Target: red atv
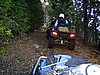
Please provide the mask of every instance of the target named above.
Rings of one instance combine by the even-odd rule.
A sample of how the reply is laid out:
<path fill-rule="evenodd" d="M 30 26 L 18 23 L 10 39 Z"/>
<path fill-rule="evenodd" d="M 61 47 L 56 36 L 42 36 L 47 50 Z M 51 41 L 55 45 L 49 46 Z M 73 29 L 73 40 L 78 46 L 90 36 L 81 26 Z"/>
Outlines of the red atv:
<path fill-rule="evenodd" d="M 58 29 L 54 28 L 49 28 L 46 33 L 48 34 L 46 34 L 48 41 L 48 47 L 50 48 L 54 48 L 52 47 L 56 44 L 60 44 L 67 45 L 68 49 L 70 50 L 74 50 L 75 47 L 76 35 L 75 33 L 67 32 L 60 32 Z"/>

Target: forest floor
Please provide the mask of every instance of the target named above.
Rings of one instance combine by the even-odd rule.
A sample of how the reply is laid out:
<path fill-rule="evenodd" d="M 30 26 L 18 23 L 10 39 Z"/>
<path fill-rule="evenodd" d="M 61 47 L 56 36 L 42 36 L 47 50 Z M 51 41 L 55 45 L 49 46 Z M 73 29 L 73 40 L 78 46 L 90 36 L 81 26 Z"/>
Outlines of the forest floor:
<path fill-rule="evenodd" d="M 94 52 L 94 49 L 84 46 L 78 42 L 77 41 L 75 49 L 74 51 L 68 50 L 66 46 L 60 45 L 55 45 L 55 47 L 51 49 L 48 48 L 48 41 L 45 36 L 45 33 L 44 33 L 40 31 L 36 31 L 36 32 L 29 34 L 28 35 L 23 37 L 24 38 L 17 39 L 12 43 L 6 46 L 4 51 L 5 51 L 6 54 L 1 57 L 0 58 L 0 75 L 28 75 L 30 72 L 34 64 L 38 58 L 38 57 L 42 55 L 47 56 L 58 54 L 62 54 L 71 55 L 72 57 L 81 56 L 87 61 L 90 62 L 97 64 L 100 64 L 100 55 Z"/>

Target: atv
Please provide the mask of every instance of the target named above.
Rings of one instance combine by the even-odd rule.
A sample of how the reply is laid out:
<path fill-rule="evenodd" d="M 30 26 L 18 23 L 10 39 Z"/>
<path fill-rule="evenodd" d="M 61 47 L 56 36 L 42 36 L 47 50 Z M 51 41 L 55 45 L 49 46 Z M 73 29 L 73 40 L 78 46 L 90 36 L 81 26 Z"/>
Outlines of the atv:
<path fill-rule="evenodd" d="M 68 49 L 70 50 L 74 50 L 75 46 L 76 38 L 76 34 L 71 32 L 62 32 L 57 29 L 58 28 L 53 28 L 52 27 L 48 28 L 48 29 L 46 33 L 46 36 L 48 40 L 48 46 L 49 48 L 53 48 L 55 44 L 58 44 L 67 45 Z"/>
<path fill-rule="evenodd" d="M 56 54 L 58 55 L 44 56 L 40 56 L 33 66 L 31 71 L 30 71 L 29 75 L 100 75 L 100 65 L 98 64 L 94 64 L 90 62 L 84 60 L 84 58 L 80 56 L 78 56 L 74 58 L 71 57 L 73 56 L 68 55 Z"/>

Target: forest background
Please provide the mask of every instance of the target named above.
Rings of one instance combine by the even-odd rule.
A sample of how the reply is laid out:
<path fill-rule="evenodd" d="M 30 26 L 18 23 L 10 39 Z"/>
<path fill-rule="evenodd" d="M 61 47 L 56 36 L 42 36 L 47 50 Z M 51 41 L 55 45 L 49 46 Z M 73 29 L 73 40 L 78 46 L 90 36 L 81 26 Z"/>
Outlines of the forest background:
<path fill-rule="evenodd" d="M 16 0 L 18 1 L 12 0 L 0 0 L 0 45 L 4 45 L 9 44 L 13 37 L 18 36 L 20 37 L 24 35 L 34 31 L 38 29 L 42 26 L 43 26 L 46 19 L 44 16 L 45 16 L 45 14 L 43 10 L 42 4 L 40 0 Z M 84 43 L 82 44 L 94 47 L 96 46 L 98 41 L 97 39 L 99 34 L 96 28 L 99 27 L 100 27 L 100 10 L 99 5 L 100 1 L 98 0 L 48 0 L 49 3 L 49 4 L 50 5 L 46 6 L 46 10 L 51 18 L 51 17 L 55 16 L 57 17 L 60 12 L 64 12 L 66 15 L 69 22 L 70 27 L 74 27 L 75 31 L 78 36 L 78 40 L 79 39 Z"/>

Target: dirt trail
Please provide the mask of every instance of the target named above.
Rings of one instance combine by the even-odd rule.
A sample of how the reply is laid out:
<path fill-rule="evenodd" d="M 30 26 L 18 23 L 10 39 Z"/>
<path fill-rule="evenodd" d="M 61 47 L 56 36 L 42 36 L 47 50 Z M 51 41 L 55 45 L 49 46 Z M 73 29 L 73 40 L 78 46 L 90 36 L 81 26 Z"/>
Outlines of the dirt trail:
<path fill-rule="evenodd" d="M 31 70 L 33 65 L 36 61 L 40 55 L 44 55 L 47 56 L 57 54 L 67 54 L 72 56 L 73 57 L 79 56 L 83 56 L 85 60 L 91 62 L 95 63 L 100 64 L 100 55 L 95 53 L 94 50 L 84 46 L 78 43 L 77 42 L 76 47 L 74 51 L 72 51 L 68 50 L 66 46 L 58 45 L 54 45 L 56 46 L 52 49 L 49 49 L 48 46 L 47 40 L 45 36 L 45 33 L 39 32 L 41 31 L 37 31 L 28 35 L 22 39 L 17 40 L 13 43 L 9 45 L 6 47 L 8 51 L 8 53 L 7 57 L 3 60 L 0 61 L 0 75 L 28 75 L 30 71 Z"/>

